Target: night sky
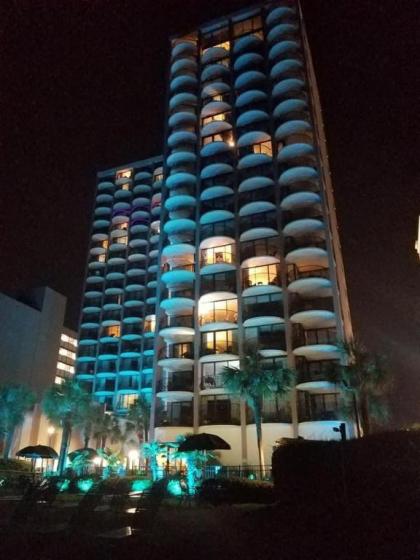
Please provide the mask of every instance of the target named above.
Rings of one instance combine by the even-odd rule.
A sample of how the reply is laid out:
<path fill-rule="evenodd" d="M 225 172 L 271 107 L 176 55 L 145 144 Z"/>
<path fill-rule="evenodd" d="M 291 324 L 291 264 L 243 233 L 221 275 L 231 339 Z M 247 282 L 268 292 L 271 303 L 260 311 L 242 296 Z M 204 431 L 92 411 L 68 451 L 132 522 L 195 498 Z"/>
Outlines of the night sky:
<path fill-rule="evenodd" d="M 68 296 L 68 325 L 77 327 L 97 171 L 162 153 L 165 88 L 170 36 L 187 31 L 201 23 L 250 4 L 240 0 L 129 0 L 123 1 L 17 0 L 0 6 L 1 53 L 0 130 L 1 195 L 0 202 L 0 290 L 10 292 L 29 286 L 48 285 Z M 420 265 L 414 249 L 420 203 L 420 36 L 418 29 L 420 2 L 412 0 L 303 0 L 303 6 L 321 95 L 354 328 L 371 349 L 386 354 L 396 378 L 393 398 L 394 424 L 420 421 Z"/>

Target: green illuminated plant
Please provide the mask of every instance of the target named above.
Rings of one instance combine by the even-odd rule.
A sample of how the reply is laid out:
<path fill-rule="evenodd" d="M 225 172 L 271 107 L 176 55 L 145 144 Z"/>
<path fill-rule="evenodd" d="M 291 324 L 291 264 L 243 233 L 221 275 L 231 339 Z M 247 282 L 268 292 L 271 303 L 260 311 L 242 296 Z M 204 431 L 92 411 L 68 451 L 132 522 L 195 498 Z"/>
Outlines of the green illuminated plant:
<path fill-rule="evenodd" d="M 33 392 L 23 385 L 13 384 L 8 384 L 0 387 L 0 434 L 4 440 L 3 458 L 7 459 L 10 453 L 16 428 L 23 423 L 25 415 L 33 406 L 35 402 L 35 396 Z"/>
<path fill-rule="evenodd" d="M 44 412 L 50 421 L 56 425 L 62 427 L 62 435 L 58 465 L 58 473 L 62 475 L 65 465 L 71 435 L 73 428 L 81 424 L 89 407 L 90 397 L 86 391 L 80 386 L 78 382 L 72 379 L 66 379 L 61 385 L 55 384 L 46 391 L 42 403 L 42 407 Z"/>
<path fill-rule="evenodd" d="M 259 460 L 259 464 L 262 474 L 264 467 L 264 461 L 262 447 L 262 421 L 263 401 L 264 397 L 276 397 L 282 401 L 286 400 L 295 384 L 295 373 L 294 371 L 279 364 L 273 367 L 265 362 L 259 351 L 258 346 L 248 346 L 245 350 L 245 355 L 239 368 L 233 367 L 225 367 L 222 372 L 222 376 L 224 385 L 231 393 L 236 394 L 246 400 L 253 410 L 255 419 L 256 432 Z"/>

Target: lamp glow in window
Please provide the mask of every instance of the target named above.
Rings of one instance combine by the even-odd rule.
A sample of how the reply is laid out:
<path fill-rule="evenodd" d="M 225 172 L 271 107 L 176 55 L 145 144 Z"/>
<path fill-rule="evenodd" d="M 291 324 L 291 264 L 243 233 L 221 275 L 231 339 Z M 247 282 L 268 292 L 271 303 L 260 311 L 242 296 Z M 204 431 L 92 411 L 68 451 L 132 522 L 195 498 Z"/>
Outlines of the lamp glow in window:
<path fill-rule="evenodd" d="M 155 315 L 151 315 L 145 318 L 144 328 L 144 332 L 154 332 L 156 324 L 156 317 Z"/>
<path fill-rule="evenodd" d="M 105 327 L 103 330 L 103 336 L 118 337 L 120 336 L 120 329 L 121 331 L 120 325 L 110 325 L 112 326 Z"/>
<path fill-rule="evenodd" d="M 103 254 L 98 255 L 98 262 L 102 262 L 102 263 L 106 262 L 106 255 L 105 253 Z"/>
<path fill-rule="evenodd" d="M 127 245 L 128 241 L 128 237 L 126 236 L 122 236 L 115 238 L 114 242 L 115 241 L 117 243 Z"/>
<path fill-rule="evenodd" d="M 59 348 L 59 354 L 63 356 L 65 356 L 69 358 L 75 359 L 76 358 L 76 354 L 75 353 L 70 351 L 63 348 Z"/>
<path fill-rule="evenodd" d="M 131 178 L 132 174 L 132 170 L 128 169 L 129 170 L 122 170 L 117 172 L 116 175 L 116 179 L 127 178 Z"/>
<path fill-rule="evenodd" d="M 271 157 L 272 155 L 272 145 L 271 141 L 267 141 L 252 145 L 253 153 L 258 153 L 267 155 Z"/>
<path fill-rule="evenodd" d="M 128 183 L 126 183 L 122 185 L 121 188 L 123 190 L 129 191 L 130 189 L 130 184 Z"/>

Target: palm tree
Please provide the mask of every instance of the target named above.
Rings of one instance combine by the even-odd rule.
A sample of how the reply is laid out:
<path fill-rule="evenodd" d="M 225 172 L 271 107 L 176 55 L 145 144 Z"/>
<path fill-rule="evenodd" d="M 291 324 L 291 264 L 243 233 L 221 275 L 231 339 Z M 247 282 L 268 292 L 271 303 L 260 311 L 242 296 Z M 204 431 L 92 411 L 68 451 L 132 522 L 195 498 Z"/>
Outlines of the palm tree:
<path fill-rule="evenodd" d="M 88 405 L 80 421 L 79 427 L 81 428 L 82 435 L 85 449 L 89 448 L 89 443 L 91 438 L 94 434 L 97 425 L 101 422 L 104 412 L 102 407 L 99 402 L 91 401 Z"/>
<path fill-rule="evenodd" d="M 55 384 L 46 391 L 42 403 L 43 411 L 52 423 L 62 427 L 62 435 L 58 466 L 58 472 L 60 475 L 63 473 L 69 445 L 72 431 L 73 428 L 81 424 L 85 416 L 89 406 L 90 398 L 89 394 L 82 388 L 78 382 L 72 379 L 67 379 L 61 384 Z"/>
<path fill-rule="evenodd" d="M 14 384 L 7 384 L 0 388 L 0 432 L 4 440 L 3 458 L 7 459 L 10 453 L 16 428 L 23 423 L 25 415 L 33 406 L 35 402 L 35 396 L 33 392 L 24 385 Z"/>
<path fill-rule="evenodd" d="M 263 401 L 264 397 L 270 397 L 275 396 L 281 401 L 285 401 L 289 394 L 295 383 L 295 375 L 294 371 L 281 365 L 277 365 L 273 367 L 265 362 L 257 346 L 247 348 L 246 353 L 239 368 L 233 367 L 226 367 L 222 369 L 222 377 L 224 385 L 230 392 L 238 395 L 247 401 L 253 410 L 255 419 L 257 443 L 260 469 L 263 474 L 264 462 L 262 444 L 262 421 Z"/>
<path fill-rule="evenodd" d="M 153 442 L 143 443 L 142 448 L 144 456 L 150 461 L 150 467 L 152 475 L 152 480 L 155 481 L 158 479 L 159 469 L 158 464 L 157 457 L 162 451 L 162 445 L 157 441 L 151 441 Z"/>
<path fill-rule="evenodd" d="M 384 401 L 384 397 L 391 383 L 391 375 L 386 366 L 384 357 L 377 354 L 371 354 L 360 340 L 356 338 L 348 342 L 340 342 L 339 345 L 342 352 L 347 357 L 347 364 L 341 367 L 339 373 L 339 379 L 344 389 L 344 398 L 351 401 L 351 405 L 354 413 L 358 438 L 371 432 L 371 419 L 380 422 L 387 418 L 387 407 Z"/>
<path fill-rule="evenodd" d="M 135 432 L 138 438 L 140 447 L 141 447 L 142 442 L 147 443 L 148 441 L 148 436 L 150 421 L 150 417 L 151 405 L 148 399 L 141 395 L 140 395 L 136 401 L 130 406 L 127 417 L 127 430 Z"/>
<path fill-rule="evenodd" d="M 117 418 L 112 415 L 108 413 L 103 412 L 96 420 L 93 427 L 93 436 L 97 441 L 97 447 L 100 448 L 105 449 L 105 448 L 109 439 L 112 444 L 121 441 L 122 437 L 121 429 Z"/>

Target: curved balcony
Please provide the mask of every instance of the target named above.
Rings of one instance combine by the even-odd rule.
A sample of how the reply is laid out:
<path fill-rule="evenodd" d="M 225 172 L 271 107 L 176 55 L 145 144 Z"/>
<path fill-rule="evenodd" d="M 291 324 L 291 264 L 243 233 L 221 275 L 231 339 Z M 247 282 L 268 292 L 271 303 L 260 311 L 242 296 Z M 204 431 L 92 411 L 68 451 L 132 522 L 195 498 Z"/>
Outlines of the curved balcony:
<path fill-rule="evenodd" d="M 231 238 L 235 236 L 235 223 L 233 219 L 230 219 L 221 221 L 204 224 L 200 224 L 200 231 L 201 241 L 210 237 L 216 237 L 220 236 L 231 237 Z"/>
<path fill-rule="evenodd" d="M 272 68 L 270 72 L 270 76 L 272 80 L 277 81 L 287 79 L 299 79 L 303 77 L 304 67 L 302 62 L 297 59 L 292 58 L 290 59 L 282 60 L 276 63 Z"/>
<path fill-rule="evenodd" d="M 242 93 L 236 97 L 235 106 L 240 110 L 244 109 L 248 106 L 252 105 L 254 107 L 259 104 L 264 103 L 268 98 L 267 92 L 256 89 L 252 89 L 246 91 Z"/>
<path fill-rule="evenodd" d="M 269 60 L 273 62 L 280 59 L 288 58 L 292 58 L 296 55 L 300 56 L 300 45 L 298 41 L 294 40 L 286 40 L 277 43 L 273 45 L 269 51 L 268 56 Z"/>
<path fill-rule="evenodd" d="M 121 344 L 121 358 L 132 358 L 137 357 L 137 358 L 141 356 L 141 340 L 124 340 Z"/>
<path fill-rule="evenodd" d="M 197 51 L 197 47 L 195 43 L 190 41 L 180 41 L 172 48 L 171 57 L 173 61 L 178 58 L 183 57 L 195 57 Z"/>
<path fill-rule="evenodd" d="M 297 323 L 306 329 L 330 327 L 335 322 L 334 303 L 331 294 L 321 297 L 304 298 L 297 295 L 291 296 L 289 314 L 290 312 L 290 319 L 293 323 Z"/>
<path fill-rule="evenodd" d="M 186 314 L 191 313 L 195 303 L 193 290 L 190 288 L 182 289 L 176 290 L 172 289 L 168 290 L 169 289 L 164 290 L 161 295 L 161 300 L 160 307 L 169 314 Z"/>
<path fill-rule="evenodd" d="M 263 357 L 275 357 L 285 355 L 286 351 L 285 325 L 281 318 L 272 317 L 264 324 L 259 323 L 252 326 L 244 326 L 244 344 L 253 347 L 257 347 Z"/>
<path fill-rule="evenodd" d="M 111 214 L 111 207 L 109 206 L 101 206 L 95 208 L 94 213 L 95 218 L 106 217 L 110 216 Z"/>
<path fill-rule="evenodd" d="M 170 81 L 170 91 L 172 95 L 178 93 L 185 93 L 183 92 L 193 93 L 196 91 L 198 84 L 198 79 L 193 75 L 184 75 L 179 76 L 174 78 Z"/>
<path fill-rule="evenodd" d="M 98 358 L 103 359 L 117 359 L 119 351 L 119 340 L 115 340 L 111 342 L 107 342 L 99 344 L 98 353 Z"/>
<path fill-rule="evenodd" d="M 231 237 L 220 236 L 215 238 L 208 238 L 200 244 L 200 267 L 203 268 L 210 265 L 226 264 L 230 265 L 236 263 L 235 250 L 235 240 Z"/>
<path fill-rule="evenodd" d="M 163 271 L 161 277 L 161 281 L 165 283 L 168 287 L 169 286 L 188 284 L 192 284 L 195 279 L 195 272 L 193 263 L 181 264 L 174 264 L 170 265 L 165 263 L 162 268 Z"/>
<path fill-rule="evenodd" d="M 183 343 L 167 344 L 160 349 L 158 356 L 158 365 L 162 367 L 169 367 L 173 365 L 175 360 L 181 360 L 183 366 L 188 365 L 192 365 L 194 356 L 194 348 L 192 342 L 185 342 Z"/>
<path fill-rule="evenodd" d="M 227 270 L 229 271 L 218 272 L 211 274 L 205 274 L 200 276 L 200 296 L 214 292 L 229 292 L 232 294 L 236 294 L 236 270 Z"/>
<path fill-rule="evenodd" d="M 242 278 L 242 287 L 244 291 L 244 297 L 246 294 L 246 289 L 258 286 L 281 286 L 280 267 L 277 259 L 273 257 L 258 257 L 255 259 L 251 259 L 244 261 L 245 267 L 241 268 Z"/>
<path fill-rule="evenodd" d="M 266 24 L 269 28 L 279 23 L 287 23 L 296 19 L 296 13 L 294 8 L 290 7 L 277 7 L 270 11 L 266 18 Z"/>
<path fill-rule="evenodd" d="M 337 387 L 336 382 L 340 374 L 340 364 L 339 360 L 330 359 L 324 360 L 316 360 L 310 361 L 298 356 L 296 359 L 296 368 L 298 375 L 296 388 L 299 390 L 304 390 L 314 392 L 324 392 L 328 389 L 337 392 Z"/>
<path fill-rule="evenodd" d="M 283 229 L 283 234 L 286 240 L 291 238 L 301 247 L 299 239 L 303 238 L 307 239 L 314 238 L 325 239 L 325 225 L 320 216 L 316 216 L 321 219 L 310 218 L 294 219 L 293 214 L 290 220 L 291 215 L 286 213 L 285 219 L 290 218 L 287 224 Z M 310 214 L 309 209 L 306 213 Z M 317 213 L 315 208 L 314 213 Z"/>
<path fill-rule="evenodd" d="M 198 100 L 197 96 L 192 93 L 179 93 L 172 96 L 169 102 L 169 108 L 172 115 L 179 111 L 182 112 L 187 112 L 194 113 Z"/>
<path fill-rule="evenodd" d="M 272 28 L 269 32 L 267 36 L 267 40 L 269 44 L 272 43 L 277 43 L 280 41 L 289 40 L 293 40 L 298 30 L 298 25 L 290 23 L 279 23 Z"/>
<path fill-rule="evenodd" d="M 114 191 L 115 187 L 114 183 L 110 181 L 100 181 L 97 185 L 97 191 L 103 193 L 108 192 L 106 193 L 111 193 Z"/>
<path fill-rule="evenodd" d="M 328 265 L 320 265 L 316 261 L 311 264 L 288 264 L 287 273 L 288 286 L 290 291 L 302 297 L 321 297 L 330 295 L 332 285 L 329 276 L 329 272 Z M 325 255 L 324 260 L 328 261 Z M 303 261 L 303 263 L 308 262 L 312 261 Z"/>
<path fill-rule="evenodd" d="M 201 61 L 202 65 L 204 65 L 223 59 L 227 58 L 229 56 L 229 52 L 226 48 L 218 46 L 213 46 L 215 47 L 206 48 L 201 57 Z"/>
<path fill-rule="evenodd" d="M 172 219 L 166 222 L 164 226 L 164 232 L 166 233 L 171 244 L 180 244 L 192 242 L 194 239 L 194 235 L 196 228 L 196 222 L 190 219 L 184 218 L 180 218 L 178 219 Z"/>
<path fill-rule="evenodd" d="M 319 176 L 317 170 L 311 167 L 300 166 L 298 167 L 294 167 L 282 173 L 279 179 L 279 184 L 283 189 L 286 195 L 287 194 L 303 191 L 319 192 Z"/>
<path fill-rule="evenodd" d="M 199 305 L 199 323 L 202 331 L 226 329 L 231 329 L 237 322 L 238 315 L 237 311 L 238 305 L 237 296 L 229 292 L 224 291 L 222 292 L 212 292 L 200 298 Z"/>
<path fill-rule="evenodd" d="M 305 120 L 292 120 L 282 124 L 276 129 L 275 136 L 276 140 L 282 141 L 288 145 L 295 143 L 312 143 L 312 128 L 310 124 Z"/>
<path fill-rule="evenodd" d="M 287 99 L 279 102 L 276 106 L 273 112 L 273 116 L 280 124 L 284 124 L 288 121 L 302 121 L 309 122 L 310 120 L 308 109 L 308 104 L 306 100 L 302 99 Z"/>
<path fill-rule="evenodd" d="M 189 57 L 184 57 L 186 58 L 181 58 L 175 61 L 171 66 L 170 70 L 170 74 L 173 79 L 177 74 L 181 73 L 185 73 L 194 74 L 197 70 L 197 64 L 194 59 Z"/>
<path fill-rule="evenodd" d="M 298 391 L 298 408 L 299 432 L 304 437 L 310 439 L 331 439 L 333 436 L 333 428 L 338 428 L 338 422 L 334 422 L 340 420 L 340 407 L 339 396 L 337 390 L 329 391 L 325 391 L 313 394 L 312 392 L 302 391 Z"/>
<path fill-rule="evenodd" d="M 185 209 L 190 210 L 196 206 L 196 198 L 192 196 L 185 194 L 178 194 L 180 195 L 171 196 L 165 200 L 165 208 L 170 212 L 174 212 L 179 211 Z"/>
<path fill-rule="evenodd" d="M 277 215 L 275 210 L 262 211 L 258 212 L 254 211 L 255 206 L 253 205 L 249 207 L 250 214 L 246 213 L 247 209 L 240 209 L 246 214 L 241 216 L 239 230 L 241 234 L 250 230 L 263 228 L 272 232 L 271 235 L 277 235 Z M 265 204 L 262 202 L 254 203 L 260 205 Z M 257 235 L 258 238 L 266 235 Z M 241 241 L 246 240 L 241 236 Z M 262 209 L 262 206 L 258 207 Z"/>
<path fill-rule="evenodd" d="M 236 56 L 246 52 L 259 52 L 262 48 L 264 43 L 262 38 L 256 34 L 249 34 L 235 40 L 233 48 L 233 52 Z"/>
<path fill-rule="evenodd" d="M 301 325 L 296 323 L 293 327 L 293 352 L 295 356 L 300 356 L 310 360 L 339 359 L 340 355 L 339 349 L 337 345 L 337 333 L 335 327 L 304 329 Z"/>
<path fill-rule="evenodd" d="M 241 55 L 235 60 L 234 65 L 234 70 L 237 74 L 251 70 L 255 71 L 264 68 L 264 58 L 261 54 L 253 53 L 246 53 Z"/>
<path fill-rule="evenodd" d="M 157 397 L 168 401 L 181 400 L 192 398 L 192 394 L 194 390 L 194 375 L 193 370 L 188 370 L 184 371 L 173 371 L 162 374 L 162 378 L 158 380 L 157 387 Z"/>
<path fill-rule="evenodd" d="M 258 87 L 265 87 L 266 81 L 266 76 L 263 72 L 255 70 L 249 70 L 242 73 L 235 79 L 234 86 L 237 91 L 242 93 L 247 90 L 254 89 L 258 89 Z"/>
<path fill-rule="evenodd" d="M 155 422 L 157 427 L 193 427 L 193 406 L 191 400 L 187 401 L 168 402 L 164 404 L 166 408 L 157 407 L 156 418 Z"/>
<path fill-rule="evenodd" d="M 316 235 L 301 235 L 303 236 L 289 237 L 284 238 L 284 249 L 285 255 L 298 249 L 318 248 L 326 251 L 326 241 L 324 236 Z"/>
<path fill-rule="evenodd" d="M 253 129 L 258 130 L 258 123 L 267 122 L 269 119 L 267 112 L 261 110 L 257 110 L 251 109 L 241 114 L 237 119 L 236 123 L 237 129 L 242 129 L 246 127 L 247 128 L 252 126 Z"/>
<path fill-rule="evenodd" d="M 231 216 L 235 211 L 233 190 L 228 187 L 211 187 L 210 189 L 206 189 L 201 196 L 200 213 L 200 217 L 202 217 L 206 214 L 212 212 L 218 211 L 226 212 Z M 223 192 L 222 196 L 216 197 L 211 196 L 219 192 Z"/>
<path fill-rule="evenodd" d="M 279 82 L 273 87 L 272 92 L 272 98 L 277 100 L 281 100 L 296 99 L 306 100 L 305 85 L 304 81 L 300 79 L 294 78 L 290 78 L 288 79 L 284 79 Z"/>
<path fill-rule="evenodd" d="M 201 73 L 201 83 L 204 84 L 215 81 L 219 80 L 223 81 L 224 80 L 228 81 L 230 73 L 229 68 L 229 60 L 227 59 L 225 64 L 225 59 L 208 65 L 204 67 Z"/>
<path fill-rule="evenodd" d="M 266 320 L 267 317 L 271 317 L 284 318 L 283 295 L 280 291 L 272 292 L 266 292 L 267 293 L 251 296 L 242 297 L 242 318 L 244 322 L 244 326 L 252 326 L 252 319 L 261 319 Z"/>
<path fill-rule="evenodd" d="M 179 146 L 183 146 L 187 144 L 197 144 L 197 137 L 195 133 L 186 131 L 177 131 L 172 133 L 168 138 L 168 146 L 171 148 L 175 148 Z"/>

